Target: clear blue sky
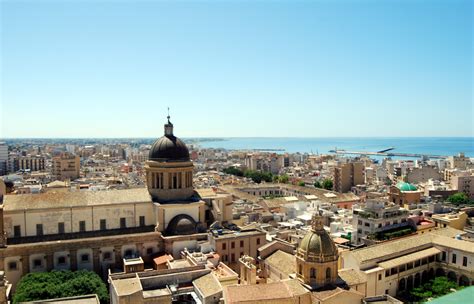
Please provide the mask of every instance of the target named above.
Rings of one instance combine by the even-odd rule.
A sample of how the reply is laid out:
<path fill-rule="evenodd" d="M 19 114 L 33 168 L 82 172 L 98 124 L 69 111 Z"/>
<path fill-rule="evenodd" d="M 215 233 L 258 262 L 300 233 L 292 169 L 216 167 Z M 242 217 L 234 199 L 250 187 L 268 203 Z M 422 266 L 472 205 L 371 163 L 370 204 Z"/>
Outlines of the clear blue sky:
<path fill-rule="evenodd" d="M 151 1 L 5 1 L 1 2 L 1 122 L 0 137 L 157 137 L 162 135 L 167 106 L 170 106 L 176 135 L 184 137 L 206 136 L 473 136 L 473 4 L 470 0 L 420 1 L 413 0 L 401 1 Z"/>

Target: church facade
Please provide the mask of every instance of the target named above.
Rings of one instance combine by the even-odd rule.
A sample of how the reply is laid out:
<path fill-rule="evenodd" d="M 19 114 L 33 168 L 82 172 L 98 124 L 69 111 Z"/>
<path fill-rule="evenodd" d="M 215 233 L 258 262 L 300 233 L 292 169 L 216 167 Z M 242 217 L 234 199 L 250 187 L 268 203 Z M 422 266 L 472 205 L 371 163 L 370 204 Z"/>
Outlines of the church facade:
<path fill-rule="evenodd" d="M 22 276 L 30 272 L 58 269 L 90 269 L 106 278 L 108 269 L 121 269 L 124 258 L 141 256 L 145 262 L 151 262 L 152 257 L 160 253 L 176 253 L 207 237 L 206 231 L 208 226 L 215 222 L 222 223 L 232 220 L 232 195 L 214 192 L 210 189 L 197 190 L 193 188 L 193 165 L 189 157 L 189 151 L 185 144 L 173 134 L 173 126 L 168 118 L 164 135 L 153 144 L 146 166 L 147 188 L 90 192 L 52 192 L 37 194 L 13 195 L 5 195 L 0 210 L 0 235 L 4 236 L 0 241 L 0 271 L 4 271 L 6 279 L 14 288 Z"/>

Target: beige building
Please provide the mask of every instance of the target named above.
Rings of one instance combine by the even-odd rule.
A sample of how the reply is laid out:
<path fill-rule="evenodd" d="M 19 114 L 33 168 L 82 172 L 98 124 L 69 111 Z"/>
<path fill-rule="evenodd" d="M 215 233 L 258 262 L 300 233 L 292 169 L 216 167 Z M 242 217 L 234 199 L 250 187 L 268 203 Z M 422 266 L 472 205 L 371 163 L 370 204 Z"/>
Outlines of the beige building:
<path fill-rule="evenodd" d="M 436 228 L 437 227 L 449 227 L 460 230 L 463 230 L 466 225 L 468 217 L 468 215 L 464 212 L 459 212 L 459 213 L 437 214 L 432 215 L 432 219 L 435 223 Z"/>
<path fill-rule="evenodd" d="M 474 284 L 474 247 L 472 242 L 460 239 L 455 237 L 464 232 L 450 228 L 443 228 L 428 233 L 411 236 L 398 240 L 383 243 L 356 250 L 343 252 L 343 268 L 357 270 L 367 277 L 366 296 L 373 296 L 383 294 L 387 294 L 391 296 L 396 296 L 403 291 L 417 287 L 435 276 L 445 276 L 463 286 L 468 286 Z"/>
<path fill-rule="evenodd" d="M 351 163 L 340 164 L 334 168 L 334 191 L 343 193 L 345 192 L 349 192 L 353 186 L 360 185 L 365 183 L 364 172 L 364 164 L 361 162 L 349 162 Z"/>
<path fill-rule="evenodd" d="M 58 180 L 67 180 L 65 179 L 74 180 L 80 177 L 80 158 L 78 155 L 74 155 L 69 153 L 64 153 L 59 156 L 53 157 L 52 162 L 52 175 Z"/>
<path fill-rule="evenodd" d="M 458 191 L 458 192 L 462 192 L 466 194 L 469 199 L 474 200 L 474 176 L 471 172 L 465 171 L 458 171 L 460 172 L 455 172 L 451 177 L 451 182 L 452 188 Z"/>
<path fill-rule="evenodd" d="M 452 156 L 448 157 L 449 164 L 451 169 L 456 169 L 465 170 L 467 169 L 469 164 L 470 164 L 470 159 L 467 157 L 466 157 L 464 153 L 460 153 L 456 156 Z"/>
<path fill-rule="evenodd" d="M 187 149 L 185 145 L 178 149 L 175 145 L 179 140 L 172 135 L 172 124 L 166 124 L 169 140 L 159 139 L 150 153 L 147 172 L 149 188 L 102 191 L 66 191 L 58 192 L 54 191 L 31 195 L 5 195 L 0 210 L 0 260 L 0 271 L 5 271 L 5 277 L 14 289 L 22 276 L 30 272 L 58 269 L 90 269 L 105 277 L 109 269 L 123 268 L 124 259 L 142 259 L 146 265 L 152 265 L 154 256 L 160 252 L 170 253 L 176 258 L 184 248 L 196 249 L 199 241 L 207 241 L 206 226 L 217 221 L 219 225 L 232 220 L 232 199 L 230 195 L 210 189 L 194 190 L 183 173 L 192 172 L 192 165 L 187 158 Z M 74 157 L 69 160 L 78 162 L 78 157 Z M 163 172 L 163 179 L 158 175 Z"/>

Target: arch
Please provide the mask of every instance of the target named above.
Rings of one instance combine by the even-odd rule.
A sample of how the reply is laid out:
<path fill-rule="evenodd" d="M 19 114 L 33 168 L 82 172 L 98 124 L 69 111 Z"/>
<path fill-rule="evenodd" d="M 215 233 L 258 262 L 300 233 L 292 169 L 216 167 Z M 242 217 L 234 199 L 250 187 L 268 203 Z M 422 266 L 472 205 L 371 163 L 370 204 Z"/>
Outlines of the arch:
<path fill-rule="evenodd" d="M 327 268 L 326 269 L 326 280 L 330 280 L 331 278 L 331 268 L 329 267 Z"/>
<path fill-rule="evenodd" d="M 459 279 L 459 285 L 462 286 L 468 286 L 470 285 L 470 281 L 468 277 L 464 275 L 461 275 Z"/>
<path fill-rule="evenodd" d="M 184 214 L 180 214 L 176 216 L 169 222 L 167 229 L 166 227 L 166 233 L 169 235 L 186 235 L 193 234 L 196 232 L 196 228 L 197 224 L 191 216 Z"/>
<path fill-rule="evenodd" d="M 414 279 L 414 287 L 416 287 L 420 286 L 421 282 L 421 277 L 420 273 L 416 273 L 418 274 L 415 274 Z"/>
<path fill-rule="evenodd" d="M 449 272 L 448 272 L 447 276 L 449 280 L 456 282 L 457 282 L 457 276 L 455 272 L 451 271 Z"/>
<path fill-rule="evenodd" d="M 400 279 L 398 287 L 399 292 L 404 291 L 406 288 L 406 282 L 405 278 L 401 278 L 403 279 Z"/>
<path fill-rule="evenodd" d="M 408 290 L 411 290 L 413 287 L 413 276 L 410 275 L 407 279 L 406 281 L 407 281 L 406 285 Z"/>
<path fill-rule="evenodd" d="M 446 274 L 443 268 L 438 268 L 436 271 L 436 276 L 446 276 Z"/>
<path fill-rule="evenodd" d="M 422 283 L 425 283 L 429 281 L 430 279 L 429 275 L 428 277 L 428 273 L 425 269 L 425 271 L 423 271 L 422 276 Z"/>
<path fill-rule="evenodd" d="M 433 278 L 435 273 L 434 268 L 430 268 L 429 272 L 428 273 L 429 277 L 432 278 Z"/>
<path fill-rule="evenodd" d="M 310 271 L 310 278 L 312 279 L 316 279 L 316 270 L 315 268 L 311 268 Z"/>

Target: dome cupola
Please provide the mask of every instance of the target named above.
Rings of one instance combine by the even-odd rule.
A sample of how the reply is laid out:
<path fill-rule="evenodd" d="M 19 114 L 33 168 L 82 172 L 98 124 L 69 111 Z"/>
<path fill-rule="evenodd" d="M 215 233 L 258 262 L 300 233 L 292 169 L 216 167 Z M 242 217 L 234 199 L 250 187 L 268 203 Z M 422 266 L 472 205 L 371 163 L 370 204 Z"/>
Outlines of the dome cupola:
<path fill-rule="evenodd" d="M 160 138 L 154 142 L 149 153 L 149 160 L 162 162 L 190 161 L 189 151 L 186 145 L 183 141 L 173 135 L 173 125 L 170 121 L 170 117 L 168 114 L 168 122 L 164 126 L 165 134 Z"/>

